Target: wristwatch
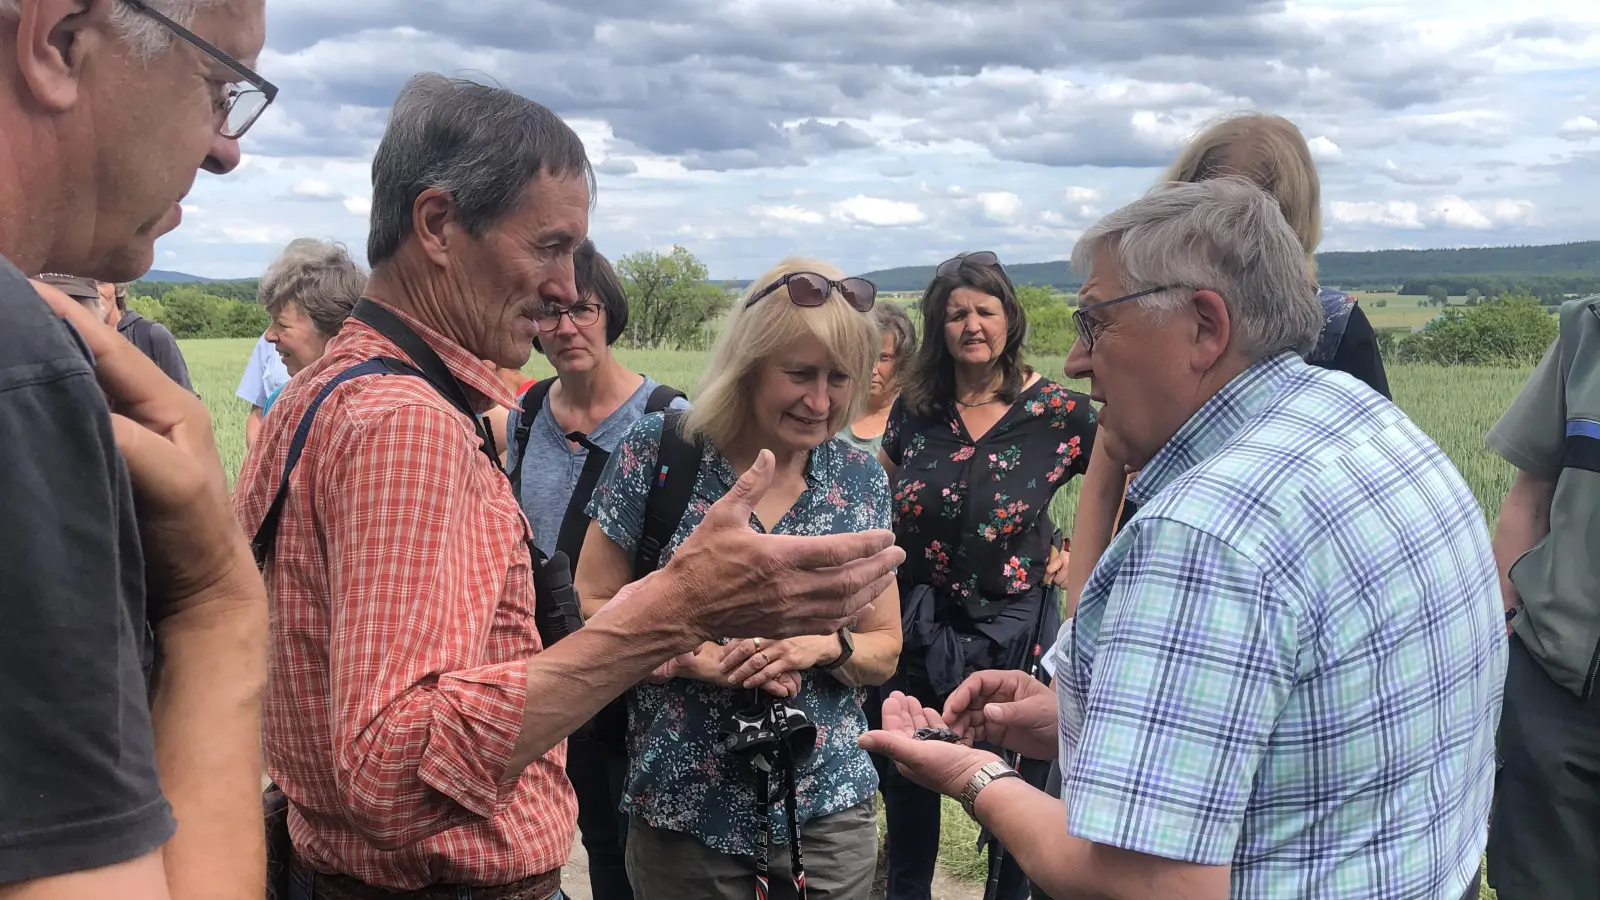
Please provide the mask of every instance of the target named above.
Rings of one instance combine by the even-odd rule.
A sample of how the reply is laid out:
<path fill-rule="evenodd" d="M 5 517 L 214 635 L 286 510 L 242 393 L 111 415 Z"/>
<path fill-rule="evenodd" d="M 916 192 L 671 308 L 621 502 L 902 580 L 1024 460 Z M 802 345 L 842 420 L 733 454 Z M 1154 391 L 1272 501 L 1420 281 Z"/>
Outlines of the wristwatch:
<path fill-rule="evenodd" d="M 1012 777 L 1021 777 L 1017 771 L 1002 761 L 996 760 L 983 765 L 973 776 L 958 798 L 967 815 L 977 821 L 974 806 L 978 793 L 996 780 Z"/>
<path fill-rule="evenodd" d="M 817 666 L 821 671 L 831 672 L 845 665 L 852 658 L 854 651 L 854 643 L 852 633 L 847 629 L 840 629 L 837 634 L 841 649 L 839 656 L 833 661 Z"/>

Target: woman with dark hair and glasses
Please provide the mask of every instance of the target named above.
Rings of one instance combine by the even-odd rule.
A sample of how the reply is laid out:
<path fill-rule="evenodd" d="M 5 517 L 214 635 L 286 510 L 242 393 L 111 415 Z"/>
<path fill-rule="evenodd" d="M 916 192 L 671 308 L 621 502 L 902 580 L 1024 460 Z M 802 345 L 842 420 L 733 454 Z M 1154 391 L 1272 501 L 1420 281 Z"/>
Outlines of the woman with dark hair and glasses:
<path fill-rule="evenodd" d="M 1065 571 L 1050 561 L 1055 527 L 1047 511 L 1056 492 L 1087 467 L 1097 421 L 1090 398 L 1040 376 L 1022 361 L 1026 319 L 1011 282 L 995 254 L 985 251 L 958 256 L 940 265 L 921 299 L 923 337 L 906 373 L 904 393 L 891 410 L 879 457 L 894 484 L 895 528 L 907 558 L 899 573 L 905 625 L 901 667 L 882 692 L 903 691 L 937 710 L 966 676 L 977 670 L 1025 668 L 1040 631 L 1050 632 L 1059 615 L 1045 600 L 1047 584 Z M 887 900 L 929 900 L 940 829 L 940 798 L 884 766 L 881 771 L 888 820 Z M 1000 897 L 1027 897 L 1027 881 L 1013 864 L 1001 871 Z M 1028 774 L 1042 786 L 1049 766 Z"/>
<path fill-rule="evenodd" d="M 861 688 L 883 682 L 894 671 L 900 648 L 898 592 L 891 586 L 852 631 L 784 640 L 753 639 L 706 643 L 687 664 L 670 664 L 629 693 L 628 775 L 621 805 L 630 817 L 626 856 L 636 895 L 643 899 L 749 898 L 761 878 L 773 897 L 793 897 L 796 881 L 814 898 L 866 898 L 870 892 L 877 851 L 876 774 L 870 756 L 856 744 L 866 727 Z M 880 341 L 869 315 L 876 287 L 815 260 L 788 259 L 756 281 L 728 320 L 708 363 L 694 406 L 684 414 L 645 415 L 625 435 L 593 495 L 592 524 L 575 579 L 586 615 L 594 615 L 641 571 L 667 565 L 677 547 L 765 448 L 775 456 L 771 487 L 756 506 L 751 527 L 777 534 L 820 535 L 889 528 L 891 513 L 888 479 L 871 457 L 834 436 L 862 408 Z M 791 761 L 763 774 L 752 762 L 764 746 L 760 726 L 742 729 L 738 720 L 762 722 L 763 698 L 804 716 L 812 730 L 795 725 Z M 662 510 L 667 483 L 688 475 L 692 489 L 678 510 Z"/>
<path fill-rule="evenodd" d="M 587 239 L 573 253 L 578 301 L 571 305 L 547 305 L 541 312 L 534 344 L 555 370 L 557 376 L 530 385 L 506 416 L 504 429 L 506 465 L 521 505 L 531 525 L 535 544 L 548 555 L 562 549 L 576 565 L 589 522 L 584 513 L 594 481 L 606 457 L 639 419 L 655 408 L 687 408 L 682 393 L 628 369 L 612 352 L 612 344 L 623 334 L 628 318 L 627 298 L 611 265 Z M 618 810 L 627 757 L 620 726 L 603 728 L 604 713 L 589 730 L 569 740 L 568 773 L 578 800 L 578 822 L 589 861 L 590 888 L 595 900 L 630 900 L 633 896 L 623 859 L 628 820 Z M 620 720 L 625 707 L 618 705 L 612 715 Z M 585 484 L 586 467 L 594 472 Z"/>

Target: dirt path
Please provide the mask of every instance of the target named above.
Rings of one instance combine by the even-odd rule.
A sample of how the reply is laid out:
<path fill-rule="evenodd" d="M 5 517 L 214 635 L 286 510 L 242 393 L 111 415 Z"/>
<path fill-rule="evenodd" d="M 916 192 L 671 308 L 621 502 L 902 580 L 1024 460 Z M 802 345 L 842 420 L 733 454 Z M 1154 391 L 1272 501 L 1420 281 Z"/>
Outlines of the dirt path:
<path fill-rule="evenodd" d="M 569 860 L 562 873 L 562 888 L 571 900 L 592 900 L 588 878 L 588 863 L 586 853 L 580 841 L 575 840 Z M 981 886 L 960 881 L 952 878 L 941 868 L 936 870 L 934 883 L 932 887 L 932 900 L 980 900 L 982 893 Z M 873 900 L 883 897 L 879 889 L 874 891 Z"/>

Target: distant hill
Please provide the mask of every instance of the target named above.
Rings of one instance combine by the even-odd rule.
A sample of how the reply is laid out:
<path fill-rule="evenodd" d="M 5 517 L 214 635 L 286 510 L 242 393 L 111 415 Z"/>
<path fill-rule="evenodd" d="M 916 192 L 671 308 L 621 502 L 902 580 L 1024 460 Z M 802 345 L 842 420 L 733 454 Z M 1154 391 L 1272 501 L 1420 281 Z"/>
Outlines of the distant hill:
<path fill-rule="evenodd" d="M 214 279 L 211 279 L 180 272 L 152 269 L 139 280 L 149 282 L 172 283 L 208 283 Z"/>
<path fill-rule="evenodd" d="M 1554 245 L 1455 249 L 1334 252 L 1318 254 L 1319 277 L 1322 283 L 1350 288 L 1378 285 L 1399 285 L 1412 279 L 1449 275 L 1514 277 L 1600 275 L 1600 240 Z M 1074 290 L 1082 284 L 1065 260 L 1050 262 L 1007 265 L 1007 270 L 1015 283 L 1049 285 L 1062 290 Z M 933 276 L 934 266 L 907 266 L 865 273 L 883 291 L 922 291 Z"/>

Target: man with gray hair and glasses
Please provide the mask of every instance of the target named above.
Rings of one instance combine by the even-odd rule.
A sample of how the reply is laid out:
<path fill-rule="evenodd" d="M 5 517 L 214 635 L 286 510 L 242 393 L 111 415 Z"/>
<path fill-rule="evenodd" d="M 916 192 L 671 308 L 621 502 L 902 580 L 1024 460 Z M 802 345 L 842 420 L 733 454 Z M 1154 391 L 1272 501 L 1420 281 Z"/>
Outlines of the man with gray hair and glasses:
<path fill-rule="evenodd" d="M 1101 411 L 1102 444 L 1139 471 L 1128 492 L 1140 509 L 1102 556 L 1054 649 L 1055 690 L 1013 672 L 976 673 L 937 712 L 897 694 L 885 702 L 884 729 L 862 739 L 932 788 L 959 797 L 1049 896 L 1124 898 L 1475 898 L 1494 776 L 1494 739 L 1507 656 L 1495 567 L 1482 511 L 1447 457 L 1399 409 L 1346 374 L 1310 367 L 1303 359 L 1322 323 L 1301 247 L 1271 197 L 1241 179 L 1225 178 L 1159 188 L 1092 227 L 1074 249 L 1073 267 L 1086 275 L 1067 375 L 1088 378 Z M 1055 800 L 1018 779 L 992 753 L 916 736 L 948 724 L 956 733 L 1061 762 L 1063 800 Z"/>
<path fill-rule="evenodd" d="M 624 589 L 585 625 L 557 615 L 529 573 L 549 573 L 498 459 L 498 444 L 480 416 L 493 405 L 513 406 L 516 399 L 490 366 L 521 369 L 549 307 L 578 303 L 573 254 L 587 236 L 593 173 L 579 137 L 549 109 L 508 91 L 426 73 L 409 81 L 397 100 L 374 160 L 367 292 L 321 359 L 290 380 L 272 414 L 286 425 L 264 433 L 246 456 L 235 504 L 264 561 L 274 609 L 264 735 L 269 771 L 289 801 L 291 895 L 308 900 L 387 897 L 543 900 L 560 895 L 560 870 L 572 848 L 576 802 L 564 768 L 566 738 L 625 690 L 715 637 L 825 635 L 848 625 L 889 585 L 902 556 L 888 531 L 818 537 L 764 535 L 751 528 L 753 510 L 773 478 L 773 455 L 765 451 L 665 567 Z"/>
<path fill-rule="evenodd" d="M 243 533 L 232 516 L 207 409 L 111 327 L 49 286 L 33 286 L 17 272 L 67 272 L 108 282 L 129 282 L 149 270 L 155 240 L 178 225 L 181 202 L 200 170 L 224 175 L 240 163 L 239 139 L 276 91 L 250 68 L 264 41 L 263 0 L 0 0 L 0 509 L 0 596 L 5 610 L 0 649 L 0 898 L 159 900 L 194 897 L 258 900 L 263 894 L 264 850 L 260 793 L 260 701 L 266 674 L 266 597 Z"/>

